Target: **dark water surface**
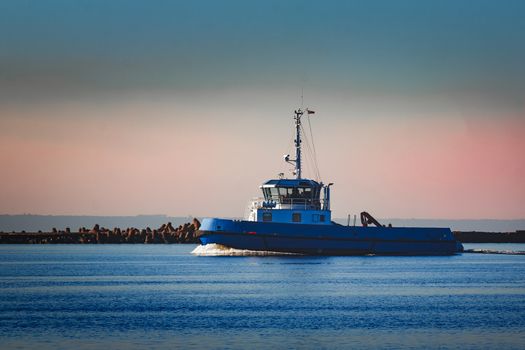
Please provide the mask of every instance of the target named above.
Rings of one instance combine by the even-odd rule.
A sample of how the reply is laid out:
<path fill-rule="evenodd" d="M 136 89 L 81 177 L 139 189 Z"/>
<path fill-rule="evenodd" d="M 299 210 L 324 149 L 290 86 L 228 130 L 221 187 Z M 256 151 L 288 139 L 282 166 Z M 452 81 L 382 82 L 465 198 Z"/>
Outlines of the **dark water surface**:
<path fill-rule="evenodd" d="M 284 256 L 212 257 L 191 255 L 194 245 L 0 245 L 0 348 L 9 348 L 309 348 L 523 348 L 525 341 L 525 255 L 466 254 L 448 257 L 316 257 Z M 522 245 L 467 245 L 466 248 L 525 250 Z"/>

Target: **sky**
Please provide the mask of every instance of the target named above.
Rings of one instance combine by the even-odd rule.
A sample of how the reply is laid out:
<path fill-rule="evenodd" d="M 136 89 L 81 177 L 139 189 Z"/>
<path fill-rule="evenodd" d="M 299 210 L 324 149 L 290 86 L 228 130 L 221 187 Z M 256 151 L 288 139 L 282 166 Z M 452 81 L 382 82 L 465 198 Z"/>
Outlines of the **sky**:
<path fill-rule="evenodd" d="M 112 215 L 152 214 L 241 217 L 250 198 L 259 196 L 259 185 L 281 172 L 291 175 L 281 155 L 293 152 L 293 111 L 302 105 L 317 112 L 310 118 L 322 182 L 332 182 L 333 217 L 343 217 L 365 210 L 378 217 L 472 219 L 512 219 L 525 217 L 525 1 L 412 0 L 330 1 L 270 1 L 50 0 L 46 1 L 0 0 L 0 214 Z M 310 165 L 304 175 L 313 176 Z"/>

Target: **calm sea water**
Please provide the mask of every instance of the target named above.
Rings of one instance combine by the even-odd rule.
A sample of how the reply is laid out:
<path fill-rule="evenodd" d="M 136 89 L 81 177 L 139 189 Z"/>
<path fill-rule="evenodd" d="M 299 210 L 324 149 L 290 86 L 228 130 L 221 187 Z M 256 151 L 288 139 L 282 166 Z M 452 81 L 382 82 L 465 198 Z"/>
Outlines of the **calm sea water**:
<path fill-rule="evenodd" d="M 0 343 L 1 348 L 292 348 L 522 348 L 525 343 L 525 255 L 504 255 L 466 254 L 448 257 L 312 257 L 288 256 L 208 257 L 189 254 L 196 246 L 188 245 L 0 245 Z M 489 248 L 503 250 L 525 250 L 524 245 L 470 245 L 465 248 Z"/>

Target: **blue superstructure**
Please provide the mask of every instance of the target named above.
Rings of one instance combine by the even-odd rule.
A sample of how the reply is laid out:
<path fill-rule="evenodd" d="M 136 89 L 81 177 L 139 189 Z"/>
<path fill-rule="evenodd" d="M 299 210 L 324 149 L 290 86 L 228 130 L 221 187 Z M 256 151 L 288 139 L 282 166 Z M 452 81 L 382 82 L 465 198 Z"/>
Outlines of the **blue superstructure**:
<path fill-rule="evenodd" d="M 311 115 L 312 111 L 298 109 L 295 114 L 296 137 L 295 141 L 296 158 L 291 160 L 289 154 L 284 157 L 285 161 L 294 165 L 294 179 L 285 179 L 281 173 L 280 178 L 269 180 L 260 186 L 264 198 L 256 199 L 251 203 L 247 220 L 211 219 L 204 219 L 198 233 L 202 245 L 213 243 L 237 249 L 256 250 L 325 255 L 385 254 L 394 255 L 448 255 L 463 250 L 461 243 L 457 242 L 449 228 L 417 228 L 385 227 L 380 224 L 366 212 L 361 213 L 362 226 L 344 226 L 332 222 L 330 206 L 330 183 L 326 185 L 321 182 L 302 178 L 301 155 L 301 118 L 305 112 Z M 367 226 L 372 222 L 376 227 Z"/>

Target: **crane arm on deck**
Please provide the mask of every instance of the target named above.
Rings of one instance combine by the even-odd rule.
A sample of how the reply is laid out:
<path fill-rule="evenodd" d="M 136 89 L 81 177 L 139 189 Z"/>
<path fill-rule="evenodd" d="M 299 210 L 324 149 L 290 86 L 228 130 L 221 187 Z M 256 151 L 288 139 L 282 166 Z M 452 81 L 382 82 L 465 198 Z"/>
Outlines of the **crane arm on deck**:
<path fill-rule="evenodd" d="M 361 222 L 364 227 L 367 227 L 369 224 L 373 224 L 378 227 L 383 227 L 375 218 L 368 213 L 369 212 L 363 211 L 365 212 L 361 212 L 360 216 Z"/>

